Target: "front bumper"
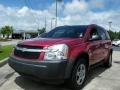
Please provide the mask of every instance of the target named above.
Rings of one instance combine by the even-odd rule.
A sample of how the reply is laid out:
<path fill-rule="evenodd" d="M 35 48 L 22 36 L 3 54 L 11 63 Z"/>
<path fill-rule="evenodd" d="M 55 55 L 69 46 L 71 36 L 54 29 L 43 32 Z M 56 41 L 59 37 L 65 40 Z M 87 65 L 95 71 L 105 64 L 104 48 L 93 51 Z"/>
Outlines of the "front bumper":
<path fill-rule="evenodd" d="M 25 74 L 29 76 L 33 76 L 39 78 L 39 79 L 48 80 L 55 80 L 62 79 L 66 79 L 70 77 L 73 64 L 73 60 L 63 60 L 57 61 L 59 60 L 54 61 L 50 61 L 44 60 L 44 61 L 26 60 L 22 60 L 19 58 L 14 57 L 10 57 L 8 61 L 9 64 L 16 72 Z"/>

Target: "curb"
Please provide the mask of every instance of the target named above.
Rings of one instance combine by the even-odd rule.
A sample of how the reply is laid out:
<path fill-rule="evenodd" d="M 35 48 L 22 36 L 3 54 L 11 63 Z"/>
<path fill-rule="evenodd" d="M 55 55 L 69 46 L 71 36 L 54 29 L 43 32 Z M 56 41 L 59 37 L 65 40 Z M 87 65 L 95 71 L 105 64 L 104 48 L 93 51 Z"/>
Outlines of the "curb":
<path fill-rule="evenodd" d="M 1 67 L 7 63 L 8 62 L 8 58 L 6 58 L 0 61 L 0 67 Z"/>

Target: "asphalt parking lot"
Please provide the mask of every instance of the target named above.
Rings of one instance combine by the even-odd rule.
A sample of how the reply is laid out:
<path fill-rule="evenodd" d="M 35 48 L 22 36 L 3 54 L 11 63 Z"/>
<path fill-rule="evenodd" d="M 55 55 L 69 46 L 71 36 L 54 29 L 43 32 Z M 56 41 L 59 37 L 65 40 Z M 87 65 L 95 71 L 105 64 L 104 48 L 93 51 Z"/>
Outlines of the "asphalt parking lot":
<path fill-rule="evenodd" d="M 113 45 L 113 50 L 116 51 L 120 51 L 120 47 L 114 46 Z"/>
<path fill-rule="evenodd" d="M 113 65 L 111 68 L 107 69 L 103 68 L 105 67 L 100 66 L 96 68 L 91 70 L 88 76 L 88 77 L 85 87 L 84 86 L 83 90 L 120 90 L 120 51 L 118 51 L 120 48 L 120 47 L 113 47 L 115 51 L 114 50 L 113 57 Z M 51 85 L 43 84 L 36 82 L 26 79 L 25 79 L 16 73 L 15 73 L 13 69 L 11 69 L 7 64 L 5 65 L 4 66 L 0 68 L 0 90 L 71 90 L 69 89 L 64 85 Z"/>

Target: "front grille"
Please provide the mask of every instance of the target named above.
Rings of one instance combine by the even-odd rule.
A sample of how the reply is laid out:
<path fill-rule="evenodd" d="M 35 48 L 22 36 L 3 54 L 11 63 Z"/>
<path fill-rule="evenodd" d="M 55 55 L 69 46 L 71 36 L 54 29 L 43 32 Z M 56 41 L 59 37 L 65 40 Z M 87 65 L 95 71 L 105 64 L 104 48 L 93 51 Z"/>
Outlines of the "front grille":
<path fill-rule="evenodd" d="M 40 55 L 40 52 L 33 52 L 23 51 L 15 49 L 14 52 L 14 54 L 15 56 L 27 59 L 38 59 Z M 40 47 L 36 46 L 38 47 L 34 46 L 31 46 L 21 45 L 16 46 L 20 48 L 34 49 L 43 49 L 43 47 Z"/>
<path fill-rule="evenodd" d="M 23 45 L 19 45 L 17 46 L 21 48 L 34 49 L 43 49 L 43 46 L 33 46 Z"/>

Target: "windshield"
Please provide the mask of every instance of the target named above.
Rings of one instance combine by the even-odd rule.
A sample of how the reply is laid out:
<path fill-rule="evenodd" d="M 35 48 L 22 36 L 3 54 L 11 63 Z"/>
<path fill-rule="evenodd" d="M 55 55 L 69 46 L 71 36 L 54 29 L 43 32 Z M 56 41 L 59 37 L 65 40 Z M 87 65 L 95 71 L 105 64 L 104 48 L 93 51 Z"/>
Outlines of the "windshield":
<path fill-rule="evenodd" d="M 84 33 L 87 27 L 85 26 L 74 26 L 72 27 L 73 26 L 69 27 L 65 26 L 67 27 L 64 26 L 62 27 L 58 27 L 49 32 L 44 35 L 41 35 L 42 38 L 82 38 L 84 35 Z"/>

